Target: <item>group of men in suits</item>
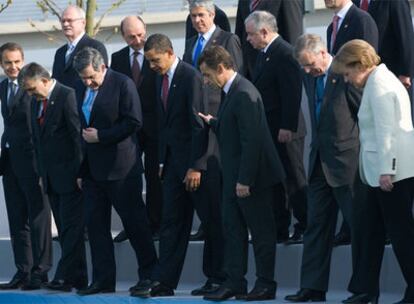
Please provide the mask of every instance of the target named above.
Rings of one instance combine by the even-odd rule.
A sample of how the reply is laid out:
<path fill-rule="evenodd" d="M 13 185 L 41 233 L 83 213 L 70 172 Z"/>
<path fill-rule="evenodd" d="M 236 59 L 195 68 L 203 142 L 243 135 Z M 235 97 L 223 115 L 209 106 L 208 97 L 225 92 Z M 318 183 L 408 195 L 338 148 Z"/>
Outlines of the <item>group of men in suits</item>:
<path fill-rule="evenodd" d="M 325 0 L 326 7 L 335 11 L 335 16 L 327 31 L 327 45 L 316 35 L 302 35 L 302 0 L 239 0 L 235 34 L 230 32 L 222 12 L 209 0 L 189 0 L 185 50 L 182 61 L 175 55 L 170 38 L 162 34 L 154 34 L 147 39 L 145 21 L 139 16 L 128 16 L 121 21 L 120 29 L 127 46 L 112 55 L 110 69 L 105 45 L 85 34 L 85 13 L 77 6 L 67 6 L 61 17 L 62 31 L 69 42 L 56 51 L 52 75 L 35 62 L 24 67 L 23 49 L 17 44 L 9 43 L 0 47 L 0 63 L 8 78 L 0 84 L 0 93 L 5 129 L 1 143 L 0 169 L 2 174 L 17 273 L 9 283 L 1 284 L 0 288 L 47 289 L 66 291 L 77 289 L 80 295 L 113 292 L 116 284 L 114 250 L 110 229 L 112 205 L 119 214 L 125 229 L 123 239 L 129 239 L 137 257 L 139 281 L 129 289 L 133 297 L 172 296 L 180 280 L 192 225 L 194 208 L 200 218 L 204 232 L 203 271 L 207 279 L 204 285 L 191 292 L 208 300 L 219 301 L 234 297 L 245 300 L 274 299 L 277 285 L 274 277 L 276 242 L 304 242 L 300 291 L 285 298 L 294 302 L 324 300 L 328 285 L 330 261 L 334 240 L 338 205 L 348 223 L 348 237 L 357 230 L 352 227 L 352 211 L 359 144 L 356 118 L 361 94 L 328 69 L 334 55 L 345 42 L 357 38 L 370 42 L 408 89 L 411 85 L 413 54 L 407 50 L 414 45 L 414 37 L 406 0 L 376 1 Z M 303 163 L 305 127 L 301 107 L 303 83 L 311 111 L 312 145 L 307 180 Z M 56 222 L 61 250 L 61 257 L 53 280 L 48 282 L 47 272 L 51 269 L 50 207 Z M 258 277 L 253 289 L 248 294 L 246 281 L 248 229 L 252 237 Z M 92 281 L 88 286 L 84 240 L 85 226 L 89 236 L 92 260 Z M 355 291 L 358 278 L 354 278 L 349 290 L 354 293 L 345 303 L 369 303 L 373 298 Z M 298 221 L 293 234 L 289 236 L 290 208 Z M 146 205 L 142 198 L 142 172 L 147 180 Z M 159 256 L 157 258 L 152 237 L 159 233 Z M 378 25 L 385 16 L 393 26 Z M 399 41 L 408 36 L 408 43 Z M 402 56 L 389 55 L 398 51 Z M 388 39 L 398 39 L 391 45 Z"/>

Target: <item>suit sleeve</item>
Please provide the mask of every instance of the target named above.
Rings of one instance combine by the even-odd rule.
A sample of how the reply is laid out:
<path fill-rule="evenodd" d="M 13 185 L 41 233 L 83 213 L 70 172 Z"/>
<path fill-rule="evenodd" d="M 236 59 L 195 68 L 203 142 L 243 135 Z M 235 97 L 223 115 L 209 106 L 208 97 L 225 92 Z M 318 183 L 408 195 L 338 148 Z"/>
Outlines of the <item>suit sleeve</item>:
<path fill-rule="evenodd" d="M 112 144 L 120 142 L 139 130 L 142 126 L 142 114 L 140 98 L 133 82 L 129 79 L 126 79 L 120 83 L 119 94 L 119 117 L 117 120 L 110 128 L 98 130 L 98 137 L 101 144 Z"/>
<path fill-rule="evenodd" d="M 280 9 L 279 13 L 277 17 L 278 26 L 280 29 L 279 34 L 287 41 L 292 44 L 294 44 L 296 40 L 303 32 L 303 0 L 282 0 Z"/>
<path fill-rule="evenodd" d="M 76 161 L 78 162 L 78 165 L 80 165 L 82 158 L 81 136 L 80 134 L 81 130 L 79 114 L 77 107 L 77 101 L 75 95 L 75 91 L 71 90 L 68 95 L 67 99 L 64 105 L 64 118 L 68 127 L 69 133 L 72 139 L 76 157 L 77 157 Z"/>
<path fill-rule="evenodd" d="M 244 40 L 243 39 L 243 34 L 245 30 L 244 27 L 244 17 L 242 11 L 243 1 L 245 0 L 239 0 L 238 2 L 238 6 L 237 10 L 235 26 L 235 33 L 239 38 L 240 41 Z"/>
<path fill-rule="evenodd" d="M 378 50 L 379 36 L 377 26 L 373 18 L 368 14 L 367 13 L 366 17 L 361 20 L 362 24 L 361 29 L 362 32 L 360 38 L 371 44 L 375 49 L 377 52 Z"/>

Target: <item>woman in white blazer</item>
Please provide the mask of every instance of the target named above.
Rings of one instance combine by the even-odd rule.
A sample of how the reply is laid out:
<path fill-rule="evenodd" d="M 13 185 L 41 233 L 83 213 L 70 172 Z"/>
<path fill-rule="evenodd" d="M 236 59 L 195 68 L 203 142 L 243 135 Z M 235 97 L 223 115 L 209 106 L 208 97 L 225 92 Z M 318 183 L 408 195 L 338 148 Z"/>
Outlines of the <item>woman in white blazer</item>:
<path fill-rule="evenodd" d="M 406 89 L 398 79 L 380 60 L 373 47 L 363 40 L 352 40 L 345 44 L 336 55 L 333 66 L 334 70 L 343 74 L 346 80 L 364 91 L 358 114 L 358 122 L 360 130 L 360 142 L 359 171 L 361 179 L 368 186 L 363 198 L 354 202 L 354 225 L 357 227 L 352 237 L 357 260 L 354 265 L 354 272 L 349 289 L 355 294 L 344 303 L 372 303 L 378 300 L 379 290 L 379 277 L 385 241 L 385 231 L 389 234 L 392 246 L 407 284 L 404 297 L 399 303 L 414 303 L 414 221 L 412 211 L 414 192 L 414 134 L 411 113 L 410 99 Z M 354 288 L 352 280 L 359 282 L 358 287 Z"/>

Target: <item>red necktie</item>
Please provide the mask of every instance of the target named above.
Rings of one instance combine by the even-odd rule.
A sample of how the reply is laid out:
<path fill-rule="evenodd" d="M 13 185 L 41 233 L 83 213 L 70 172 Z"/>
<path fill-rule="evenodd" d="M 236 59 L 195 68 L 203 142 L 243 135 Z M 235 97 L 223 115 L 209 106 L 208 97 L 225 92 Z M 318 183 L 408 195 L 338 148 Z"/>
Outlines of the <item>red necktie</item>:
<path fill-rule="evenodd" d="M 367 0 L 361 0 L 360 4 L 360 8 L 365 11 L 368 11 L 369 5 L 369 1 Z"/>
<path fill-rule="evenodd" d="M 254 11 L 257 7 L 260 2 L 260 0 L 251 0 L 250 7 L 251 11 Z"/>
<path fill-rule="evenodd" d="M 169 79 L 168 74 L 164 74 L 162 82 L 162 100 L 165 112 L 167 109 L 167 105 L 169 89 Z"/>
<path fill-rule="evenodd" d="M 42 104 L 42 108 L 39 118 L 38 118 L 40 126 L 41 125 L 43 125 L 46 111 L 47 105 L 47 100 L 46 98 L 41 100 Z"/>
<path fill-rule="evenodd" d="M 334 47 L 337 34 L 338 29 L 338 25 L 340 17 L 338 15 L 334 15 L 332 23 L 332 28 L 331 45 L 331 52 Z"/>
<path fill-rule="evenodd" d="M 134 52 L 133 55 L 133 60 L 131 68 L 132 76 L 133 79 L 136 85 L 138 86 L 140 78 L 141 70 L 139 65 L 138 58 L 139 52 Z"/>

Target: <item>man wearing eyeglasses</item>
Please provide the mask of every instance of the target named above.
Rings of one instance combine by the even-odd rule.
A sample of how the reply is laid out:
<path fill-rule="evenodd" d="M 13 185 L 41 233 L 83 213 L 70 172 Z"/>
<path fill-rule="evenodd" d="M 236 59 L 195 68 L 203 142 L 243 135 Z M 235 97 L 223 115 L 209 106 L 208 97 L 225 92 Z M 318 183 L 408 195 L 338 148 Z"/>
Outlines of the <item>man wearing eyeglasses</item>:
<path fill-rule="evenodd" d="M 78 75 L 72 66 L 74 56 L 81 50 L 86 47 L 91 47 L 97 49 L 102 55 L 107 66 L 108 64 L 108 55 L 105 46 L 100 42 L 90 37 L 85 33 L 86 21 L 86 15 L 83 9 L 74 5 L 69 5 L 63 12 L 60 20 L 63 33 L 68 41 L 68 42 L 56 51 L 53 66 L 52 76 L 61 83 L 73 88 L 79 79 Z"/>

